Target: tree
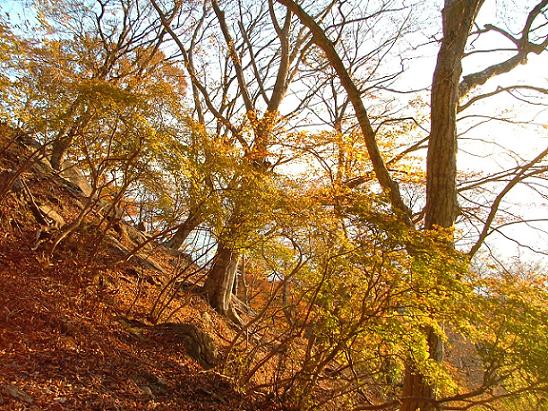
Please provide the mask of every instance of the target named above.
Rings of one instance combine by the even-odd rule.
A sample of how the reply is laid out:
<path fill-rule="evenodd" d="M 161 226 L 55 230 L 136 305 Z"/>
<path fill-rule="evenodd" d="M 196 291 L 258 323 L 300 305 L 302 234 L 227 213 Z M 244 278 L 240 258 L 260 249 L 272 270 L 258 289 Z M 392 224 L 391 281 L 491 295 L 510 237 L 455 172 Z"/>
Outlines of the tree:
<path fill-rule="evenodd" d="M 546 39 L 539 44 L 529 43 L 529 33 L 535 19 L 546 6 L 546 2 L 539 2 L 528 16 L 520 39 L 511 36 L 518 51 L 516 56 L 509 60 L 490 67 L 480 72 L 467 75 L 459 85 L 461 74 L 461 63 L 469 36 L 482 2 L 448 1 L 445 5 L 442 15 L 443 21 L 443 35 L 432 85 L 431 100 L 431 129 L 428 143 L 426 200 L 424 228 L 429 231 L 436 227 L 449 228 L 453 227 L 458 213 L 456 180 L 457 170 L 456 164 L 457 142 L 457 112 L 460 97 L 475 87 L 484 83 L 491 76 L 509 71 L 530 52 L 540 52 L 544 50 Z M 301 7 L 291 0 L 280 0 L 280 2 L 297 15 L 303 24 L 311 30 L 316 45 L 322 49 L 327 59 L 337 73 L 345 89 L 354 108 L 379 183 L 387 194 L 394 210 L 400 212 L 404 221 L 411 225 L 409 214 L 396 184 L 392 179 L 380 154 L 375 139 L 375 134 L 370 124 L 360 93 L 325 32 Z M 431 409 L 436 407 L 434 389 L 410 363 L 407 370 L 402 395 L 402 410 Z M 441 360 L 441 340 L 432 329 L 427 329 L 430 356 L 437 361 Z M 547 154 L 542 152 L 539 158 L 534 159 L 535 164 Z M 472 248 L 472 256 L 477 249 L 477 245 Z M 481 236 L 477 244 L 482 242 Z"/>
<path fill-rule="evenodd" d="M 50 252 L 79 225 L 94 206 L 104 217 L 98 224 L 105 231 L 115 225 L 117 204 L 127 205 L 127 219 L 147 219 L 153 236 L 135 246 L 134 252 L 174 232 L 166 244 L 178 250 L 198 228 L 214 238 L 215 250 L 206 249 L 196 263 L 206 272 L 204 290 L 210 305 L 239 324 L 223 366 L 242 386 L 265 390 L 302 409 L 318 409 L 327 404 L 354 409 L 467 409 L 477 406 L 495 407 L 514 400 L 535 404 L 546 388 L 545 277 L 542 267 L 508 266 L 498 270 L 496 256 L 481 255 L 491 236 L 509 226 L 529 220 L 506 206 L 509 191 L 524 185 L 546 200 L 547 148 L 523 157 L 512 153 L 516 163 L 497 172 L 467 173 L 457 167 L 463 139 L 485 121 L 511 121 L 495 112 L 477 112 L 478 102 L 506 93 L 532 108 L 533 96 L 547 94 L 543 85 L 512 84 L 490 89 L 494 79 L 513 71 L 533 53 L 541 54 L 546 47 L 546 0 L 533 4 L 520 16 L 519 29 L 483 23 L 482 0 L 447 0 L 441 13 L 441 37 L 425 47 L 439 47 L 427 105 L 421 90 L 403 90 L 399 78 L 407 74 L 408 45 L 418 41 L 421 12 L 407 2 L 315 1 L 272 1 L 69 0 L 41 3 L 40 24 L 49 30 L 44 39 L 18 34 L 7 25 L 0 25 L 0 50 L 24 49 L 18 60 L 0 59 L 0 91 L 2 115 L 41 143 L 26 165 L 50 150 L 57 169 L 65 158 L 77 162 L 91 182 L 92 192 L 78 217 L 55 236 Z M 443 359 L 447 335 L 456 336 L 482 365 L 481 378 L 462 385 Z M 167 282 L 150 311 L 157 322 L 178 292 L 179 272 Z M 253 310 L 237 301 L 237 277 L 257 279 L 246 299 Z M 484 37 L 497 35 L 511 46 L 484 49 Z M 485 53 L 494 57 L 467 66 L 466 60 Z"/>
<path fill-rule="evenodd" d="M 231 307 L 232 289 L 242 249 L 235 239 L 247 236 L 241 229 L 257 208 L 250 208 L 251 203 L 243 204 L 241 199 L 249 196 L 245 192 L 254 192 L 267 181 L 259 182 L 272 171 L 269 158 L 274 156 L 274 131 L 280 124 L 279 110 L 288 89 L 297 76 L 299 64 L 307 48 L 309 36 L 305 30 L 293 30 L 292 13 L 287 12 L 282 15 L 276 10 L 271 0 L 250 6 L 248 11 L 244 11 L 242 2 L 226 2 L 221 5 L 213 0 L 210 8 L 206 2 L 200 9 L 191 6 L 186 11 L 179 2 L 165 12 L 155 0 L 151 0 L 165 28 L 179 49 L 191 82 L 196 120 L 211 125 L 211 129 L 232 148 L 241 152 L 242 170 L 236 172 L 223 190 L 238 190 L 240 198 L 231 198 L 231 210 L 224 225 L 219 233 L 217 254 L 205 285 L 210 303 L 222 313 L 236 317 Z M 217 75 L 221 80 L 212 82 L 208 72 L 215 62 L 210 56 L 198 59 L 197 40 L 211 35 L 216 43 L 219 64 Z M 180 12 L 184 16 L 196 15 L 196 23 L 192 30 L 180 33 L 170 25 Z M 180 246 L 192 227 L 184 222 L 171 242 L 176 248 Z M 198 208 L 190 209 L 187 221 L 196 227 L 205 217 Z"/>
<path fill-rule="evenodd" d="M 60 172 L 77 164 L 90 186 L 86 202 L 77 218 L 65 227 L 52 242 L 51 253 L 63 239 L 79 227 L 80 223 L 95 205 L 107 202 L 105 215 L 110 216 L 128 191 L 137 185 L 152 186 L 152 181 L 160 182 L 162 171 L 158 170 L 160 155 L 157 150 L 167 141 L 184 137 L 183 109 L 180 99 L 186 87 L 182 72 L 168 60 L 160 48 L 163 36 L 157 22 L 148 19 L 147 8 L 138 7 L 134 2 L 119 1 L 106 3 L 68 0 L 64 2 L 40 2 L 36 4 L 43 28 L 48 28 L 44 39 L 38 40 L 30 35 L 26 42 L 25 54 L 21 54 L 9 72 L 10 86 L 19 91 L 11 94 L 11 125 L 18 125 L 21 133 L 29 136 L 39 147 L 14 174 L 14 178 L 41 156 L 49 153 L 54 171 Z M 70 166 L 60 167 L 67 156 L 72 161 Z"/>
<path fill-rule="evenodd" d="M 73 38 L 69 41 L 64 41 L 61 37 L 56 45 L 59 54 L 55 61 L 79 61 L 78 74 L 74 80 L 74 68 L 69 63 L 63 74 L 64 81 L 88 81 L 105 82 L 117 87 L 138 91 L 140 79 L 144 81 L 155 69 L 161 69 L 162 61 L 160 48 L 165 38 L 157 22 L 149 19 L 150 7 L 135 1 L 120 0 L 115 2 L 102 2 L 76 1 L 52 3 L 38 2 L 37 7 L 43 18 L 48 18 L 48 23 L 54 31 Z M 54 169 L 60 170 L 64 156 L 75 136 L 89 122 L 92 114 L 84 96 L 76 94 L 66 97 L 66 110 L 64 114 L 66 125 L 52 143 L 51 164 Z M 71 88 L 69 84 L 63 86 L 67 91 Z M 46 60 L 41 63 L 42 68 L 46 67 Z"/>
<path fill-rule="evenodd" d="M 437 227 L 450 228 L 454 226 L 458 212 L 456 180 L 457 170 L 457 109 L 459 101 L 459 91 L 458 87 L 462 71 L 461 61 L 463 57 L 469 34 L 483 0 L 468 2 L 456 1 L 446 2 L 442 13 L 443 25 L 443 35 L 432 82 L 431 101 L 431 126 L 428 144 L 427 159 L 427 176 L 425 217 L 424 228 L 429 231 Z M 436 407 L 431 401 L 435 398 L 434 389 L 411 365 L 407 369 L 404 382 L 402 410 L 411 411 L 418 409 L 428 410 Z M 429 351 L 432 358 L 438 362 L 442 360 L 442 341 L 433 330 L 428 330 Z"/>

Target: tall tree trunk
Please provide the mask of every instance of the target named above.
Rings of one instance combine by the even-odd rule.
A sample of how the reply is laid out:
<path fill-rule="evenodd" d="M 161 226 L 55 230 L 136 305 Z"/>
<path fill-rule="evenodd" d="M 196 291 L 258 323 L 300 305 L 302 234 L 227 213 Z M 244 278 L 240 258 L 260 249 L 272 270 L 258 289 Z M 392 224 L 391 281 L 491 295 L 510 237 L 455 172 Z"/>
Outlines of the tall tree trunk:
<path fill-rule="evenodd" d="M 443 24 L 443 36 L 433 77 L 431 97 L 431 130 L 427 154 L 427 181 L 425 229 L 431 229 L 436 226 L 449 228 L 454 225 L 458 209 L 456 184 L 457 162 L 457 126 L 456 121 L 459 93 L 459 82 L 462 72 L 461 63 L 469 33 L 483 0 L 446 0 L 442 14 Z M 405 373 L 401 411 L 428 411 L 436 409 L 434 387 L 430 386 L 410 361 Z M 428 339 L 430 358 L 441 363 L 443 357 L 443 343 L 431 328 L 425 330 Z"/>
<path fill-rule="evenodd" d="M 431 129 L 428 146 L 427 157 L 427 180 L 426 203 L 425 228 L 430 229 L 435 226 L 448 227 L 453 226 L 457 213 L 456 175 L 457 167 L 457 110 L 459 98 L 459 82 L 462 72 L 461 62 L 470 30 L 483 0 L 452 0 L 447 2 L 442 14 L 443 22 L 443 37 L 432 82 L 431 103 Z"/>

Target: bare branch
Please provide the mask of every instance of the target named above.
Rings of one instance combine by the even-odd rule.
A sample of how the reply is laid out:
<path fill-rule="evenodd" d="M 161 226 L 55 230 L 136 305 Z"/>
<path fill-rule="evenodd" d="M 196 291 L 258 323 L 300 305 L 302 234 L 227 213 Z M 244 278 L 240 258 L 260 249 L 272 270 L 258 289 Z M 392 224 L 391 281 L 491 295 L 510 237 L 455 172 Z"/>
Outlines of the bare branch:
<path fill-rule="evenodd" d="M 521 37 L 518 39 L 503 30 L 492 25 L 485 27 L 502 34 L 516 45 L 516 54 L 510 58 L 502 62 L 490 66 L 481 71 L 464 76 L 459 85 L 459 96 L 463 97 L 473 89 L 484 84 L 492 77 L 509 72 L 519 65 L 526 63 L 528 54 L 532 53 L 539 54 L 543 52 L 548 45 L 548 36 L 545 37 L 543 41 L 537 44 L 529 40 L 529 36 L 532 25 L 535 19 L 544 12 L 548 4 L 548 0 L 541 0 L 529 13 L 523 28 Z"/>
<path fill-rule="evenodd" d="M 322 29 L 311 16 L 304 11 L 301 7 L 292 0 L 278 0 L 299 17 L 302 23 L 309 28 L 312 33 L 315 43 L 322 49 L 325 54 L 327 59 L 335 70 L 342 84 L 346 91 L 355 111 L 373 167 L 380 184 L 387 193 L 395 210 L 402 213 L 406 224 L 412 226 L 409 209 L 405 204 L 402 198 L 398 185 L 391 177 L 387 169 L 376 142 L 374 131 L 372 127 L 366 110 L 362 100 L 360 91 L 350 76 L 337 52 L 336 51 L 333 44 Z"/>
<path fill-rule="evenodd" d="M 528 164 L 524 165 L 518 173 L 510 180 L 496 197 L 491 206 L 490 212 L 485 222 L 482 230 L 477 241 L 472 247 L 468 253 L 470 257 L 474 256 L 481 246 L 489 234 L 491 229 L 491 225 L 497 213 L 503 199 L 509 191 L 525 178 L 528 177 L 527 171 L 544 159 L 548 154 L 548 148 L 546 148 L 532 160 Z M 544 167 L 544 169 L 538 172 L 545 172 L 548 168 L 548 167 Z"/>

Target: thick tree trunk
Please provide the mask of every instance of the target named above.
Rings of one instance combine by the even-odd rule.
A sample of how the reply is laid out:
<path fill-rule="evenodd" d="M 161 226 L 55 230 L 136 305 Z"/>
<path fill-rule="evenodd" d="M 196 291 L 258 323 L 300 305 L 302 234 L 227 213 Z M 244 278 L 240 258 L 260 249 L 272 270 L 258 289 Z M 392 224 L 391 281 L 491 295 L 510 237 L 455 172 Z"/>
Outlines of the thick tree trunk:
<path fill-rule="evenodd" d="M 427 156 L 427 192 L 425 222 L 425 229 L 431 229 L 436 226 L 448 228 L 453 226 L 458 212 L 456 183 L 457 163 L 457 125 L 456 121 L 459 93 L 459 82 L 462 72 L 461 62 L 469 33 L 483 0 L 448 0 L 442 13 L 443 23 L 443 37 L 432 82 L 431 105 L 431 128 Z M 430 386 L 411 361 L 405 372 L 401 411 L 430 410 L 438 409 L 435 400 L 434 387 Z M 441 362 L 443 358 L 443 342 L 429 327 L 426 331 L 428 340 L 430 357 L 436 361 Z"/>
<path fill-rule="evenodd" d="M 180 225 L 175 233 L 171 239 L 167 241 L 166 245 L 171 248 L 177 250 L 183 245 L 185 241 L 193 230 L 197 228 L 202 222 L 202 217 L 200 213 L 192 209 L 186 220 Z"/>
<path fill-rule="evenodd" d="M 446 6 L 442 12 L 444 36 L 441 45 L 433 78 L 431 97 L 431 129 L 427 154 L 427 182 L 425 228 L 430 230 L 434 226 L 449 227 L 453 226 L 457 214 L 456 183 L 457 159 L 457 111 L 459 96 L 459 82 L 462 72 L 461 62 L 470 30 L 483 0 L 453 0 L 446 2 Z"/>
<path fill-rule="evenodd" d="M 420 373 L 412 364 L 408 364 L 405 372 L 401 406 L 399 411 L 415 411 L 419 409 L 422 411 L 431 411 L 440 409 L 436 406 L 434 388 L 428 384 Z M 431 328 L 426 331 L 428 337 L 429 353 L 431 358 L 440 363 L 443 359 L 443 343 L 439 336 L 434 333 Z"/>
<path fill-rule="evenodd" d="M 239 253 L 232 248 L 226 245 L 221 241 L 218 246 L 217 252 L 212 267 L 208 273 L 204 288 L 206 292 L 208 300 L 212 307 L 220 313 L 229 317 L 233 315 L 232 303 L 232 293 L 240 257 Z"/>
<path fill-rule="evenodd" d="M 52 145 L 52 151 L 50 161 L 52 168 L 57 171 L 61 171 L 61 166 L 63 163 L 65 154 L 72 142 L 72 138 L 68 137 L 55 140 Z"/>

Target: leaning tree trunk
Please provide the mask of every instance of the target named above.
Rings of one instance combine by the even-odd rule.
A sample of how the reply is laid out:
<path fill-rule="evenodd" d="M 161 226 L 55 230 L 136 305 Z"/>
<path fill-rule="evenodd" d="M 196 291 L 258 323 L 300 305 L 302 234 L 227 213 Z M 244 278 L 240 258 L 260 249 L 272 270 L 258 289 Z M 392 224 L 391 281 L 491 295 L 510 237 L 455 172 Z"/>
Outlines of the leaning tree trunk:
<path fill-rule="evenodd" d="M 52 145 L 52 151 L 50 161 L 52 168 L 57 171 L 61 171 L 61 166 L 63 162 L 65 154 L 72 143 L 72 138 L 64 137 L 64 138 L 54 141 Z"/>
<path fill-rule="evenodd" d="M 483 0 L 446 0 L 442 14 L 443 24 L 443 37 L 432 82 L 431 103 L 431 128 L 427 156 L 427 189 L 425 229 L 431 229 L 436 226 L 448 228 L 454 225 L 458 209 L 456 183 L 457 161 L 457 126 L 456 121 L 459 93 L 459 82 L 462 71 L 461 62 L 469 33 Z M 405 372 L 401 411 L 428 411 L 437 409 L 433 388 L 410 362 Z M 430 357 L 439 363 L 443 358 L 443 343 L 431 328 L 425 330 L 428 340 Z"/>
<path fill-rule="evenodd" d="M 57 171 L 62 171 L 61 169 L 66 153 L 73 143 L 75 138 L 86 126 L 90 121 L 92 116 L 87 110 L 73 122 L 65 136 L 62 130 L 52 144 L 52 151 L 50 161 L 53 169 Z M 71 107 L 69 113 L 73 113 L 77 108 L 77 104 L 75 103 Z"/>
<path fill-rule="evenodd" d="M 212 268 L 208 273 L 205 285 L 205 289 L 208 300 L 212 307 L 220 313 L 232 318 L 234 314 L 232 304 L 232 300 L 233 288 L 237 272 L 240 255 L 234 248 L 229 246 L 220 240 Z"/>
<path fill-rule="evenodd" d="M 197 228 L 202 222 L 202 216 L 200 212 L 196 210 L 190 210 L 189 214 L 185 221 L 178 227 L 175 233 L 171 239 L 167 241 L 166 245 L 171 248 L 177 250 L 183 245 L 185 241 L 193 230 Z"/>

